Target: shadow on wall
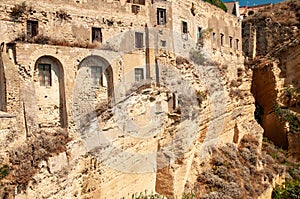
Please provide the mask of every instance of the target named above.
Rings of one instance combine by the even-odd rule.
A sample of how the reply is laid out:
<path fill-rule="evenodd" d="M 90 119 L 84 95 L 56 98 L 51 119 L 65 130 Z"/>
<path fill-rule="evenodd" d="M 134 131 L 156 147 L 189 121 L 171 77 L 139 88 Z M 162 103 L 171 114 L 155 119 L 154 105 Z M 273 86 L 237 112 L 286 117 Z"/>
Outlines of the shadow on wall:
<path fill-rule="evenodd" d="M 64 74 L 63 67 L 61 63 L 57 58 L 50 56 L 42 56 L 36 61 L 34 73 L 34 79 L 35 91 L 37 100 L 38 108 L 38 122 L 40 127 L 50 127 L 59 126 L 63 128 L 67 128 L 67 116 L 65 95 Z"/>
<path fill-rule="evenodd" d="M 6 106 L 6 90 L 5 75 L 2 59 L 2 53 L 4 49 L 4 43 L 2 43 L 0 47 L 0 111 L 7 111 Z"/>
<path fill-rule="evenodd" d="M 288 147 L 287 133 L 284 127 L 284 123 L 280 122 L 280 119 L 275 115 L 274 108 L 274 104 L 277 97 L 277 91 L 275 90 L 276 84 L 275 77 L 270 67 L 266 66 L 262 68 L 257 68 L 253 70 L 253 77 L 251 91 L 255 98 L 256 105 L 256 109 L 255 114 L 257 120 L 264 129 L 264 136 L 271 140 L 277 145 L 283 148 L 287 149 Z"/>

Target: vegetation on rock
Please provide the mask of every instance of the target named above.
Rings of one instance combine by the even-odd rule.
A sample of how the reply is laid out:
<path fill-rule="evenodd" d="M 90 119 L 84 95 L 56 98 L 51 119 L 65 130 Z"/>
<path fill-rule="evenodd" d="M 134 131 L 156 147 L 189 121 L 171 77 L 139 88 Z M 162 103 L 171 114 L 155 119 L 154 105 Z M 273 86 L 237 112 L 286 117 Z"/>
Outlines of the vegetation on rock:
<path fill-rule="evenodd" d="M 225 11 L 226 12 L 227 12 L 227 8 L 221 0 L 204 0 L 204 1 L 216 6 L 217 7 L 218 7 Z"/>
<path fill-rule="evenodd" d="M 2 191 L 4 191 L 6 194 L 13 193 L 16 186 L 26 187 L 26 186 L 29 181 L 40 169 L 39 164 L 55 154 L 62 152 L 66 150 L 66 145 L 70 140 L 67 133 L 64 129 L 59 129 L 54 132 L 48 132 L 41 130 L 25 141 L 25 143 L 9 151 L 9 162 L 0 169 L 2 180 L 0 177 L 0 187 L 5 187 L 6 190 L 0 190 L 0 196 Z"/>

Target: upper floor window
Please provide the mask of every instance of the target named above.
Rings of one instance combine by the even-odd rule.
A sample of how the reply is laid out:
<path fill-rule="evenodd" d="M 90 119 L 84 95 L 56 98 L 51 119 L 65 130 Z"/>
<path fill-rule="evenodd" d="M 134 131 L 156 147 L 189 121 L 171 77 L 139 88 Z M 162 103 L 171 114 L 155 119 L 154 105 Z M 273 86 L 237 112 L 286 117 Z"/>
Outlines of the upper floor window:
<path fill-rule="evenodd" d="M 230 48 L 234 47 L 233 46 L 233 39 L 230 35 L 229 40 Z"/>
<path fill-rule="evenodd" d="M 131 9 L 132 11 L 132 13 L 137 14 L 140 12 L 140 6 L 138 5 L 132 5 Z"/>
<path fill-rule="evenodd" d="M 224 46 L 224 34 L 221 33 L 220 36 L 221 46 Z"/>
<path fill-rule="evenodd" d="M 135 68 L 135 80 L 136 82 L 140 81 L 144 79 L 144 69 L 142 68 Z"/>
<path fill-rule="evenodd" d="M 40 86 L 49 86 L 53 85 L 51 83 L 51 65 L 49 64 L 38 64 L 39 78 Z"/>
<path fill-rule="evenodd" d="M 216 33 L 214 31 L 212 34 L 212 42 L 215 42 L 216 38 Z"/>
<path fill-rule="evenodd" d="M 102 33 L 101 28 L 97 28 L 93 27 L 92 30 L 92 42 L 96 41 L 101 42 L 102 42 Z"/>
<path fill-rule="evenodd" d="M 145 5 L 145 0 L 127 0 L 127 3 L 131 3 L 136 4 Z"/>
<path fill-rule="evenodd" d="M 135 32 L 135 48 L 143 48 L 144 44 L 144 38 L 143 33 L 137 32 Z"/>
<path fill-rule="evenodd" d="M 27 34 L 29 37 L 33 37 L 37 35 L 38 33 L 38 21 L 35 21 L 27 20 Z"/>
<path fill-rule="evenodd" d="M 183 21 L 182 22 L 182 33 L 187 34 L 188 32 L 188 26 L 187 22 Z"/>
<path fill-rule="evenodd" d="M 236 49 L 239 49 L 239 39 L 236 39 Z"/>
<path fill-rule="evenodd" d="M 200 37 L 201 39 L 202 33 L 202 28 L 200 27 L 198 27 L 197 32 L 197 39 L 199 42 Z"/>
<path fill-rule="evenodd" d="M 165 25 L 166 23 L 166 9 L 161 8 L 157 8 L 157 24 L 160 25 Z"/>
<path fill-rule="evenodd" d="M 92 66 L 91 69 L 91 75 L 92 85 L 98 87 L 99 87 L 99 85 L 103 86 L 103 82 L 102 75 L 103 70 L 101 66 Z"/>

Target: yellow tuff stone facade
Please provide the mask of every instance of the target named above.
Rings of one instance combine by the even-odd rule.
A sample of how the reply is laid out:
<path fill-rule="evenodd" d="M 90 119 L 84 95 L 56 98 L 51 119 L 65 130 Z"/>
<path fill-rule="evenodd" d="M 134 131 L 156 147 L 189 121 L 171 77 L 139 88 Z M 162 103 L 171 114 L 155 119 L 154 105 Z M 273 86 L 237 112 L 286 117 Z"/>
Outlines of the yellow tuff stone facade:
<path fill-rule="evenodd" d="M 229 142 L 238 143 L 242 136 L 247 133 L 260 134 L 261 129 L 253 118 L 253 98 L 250 92 L 251 72 L 243 66 L 241 30 L 241 22 L 239 18 L 205 2 L 192 0 L 179 1 L 163 0 L 65 0 L 21 1 L 0 0 L 0 40 L 1 44 L 0 77 L 0 104 L 0 134 L 2 140 L 13 131 L 18 139 L 6 145 L 8 150 L 33 135 L 40 129 L 52 131 L 59 127 L 64 128 L 72 140 L 68 143 L 66 151 L 45 161 L 41 161 L 39 170 L 23 191 L 16 187 L 15 198 L 113 198 L 130 197 L 131 193 L 145 191 L 180 196 L 185 190 L 186 184 L 195 182 L 197 172 L 201 171 L 200 163 L 208 158 L 211 146 Z M 192 133 L 188 140 L 182 138 Z M 185 152 L 180 150 L 187 144 Z M 1 154 L 6 155 L 4 149 Z"/>

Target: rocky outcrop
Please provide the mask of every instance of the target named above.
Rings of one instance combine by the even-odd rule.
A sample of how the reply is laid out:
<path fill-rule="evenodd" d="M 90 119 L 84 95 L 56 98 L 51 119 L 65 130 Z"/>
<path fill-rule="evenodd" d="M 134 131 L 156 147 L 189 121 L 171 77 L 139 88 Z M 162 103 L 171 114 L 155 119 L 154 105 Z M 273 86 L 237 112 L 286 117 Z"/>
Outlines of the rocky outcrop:
<path fill-rule="evenodd" d="M 300 84 L 299 80 L 300 78 L 299 67 L 300 45 L 299 16 L 300 4 L 297 0 L 278 4 L 262 9 L 253 16 L 247 18 L 243 23 L 244 34 L 243 41 L 243 50 L 249 58 L 247 67 L 252 68 L 253 72 L 252 92 L 256 101 L 256 115 L 258 120 L 264 129 L 264 135 L 281 147 L 288 148 L 291 155 L 299 159 L 299 155 L 300 145 L 295 143 L 300 143 L 298 134 L 300 133 L 300 120 L 299 116 L 300 110 Z"/>

